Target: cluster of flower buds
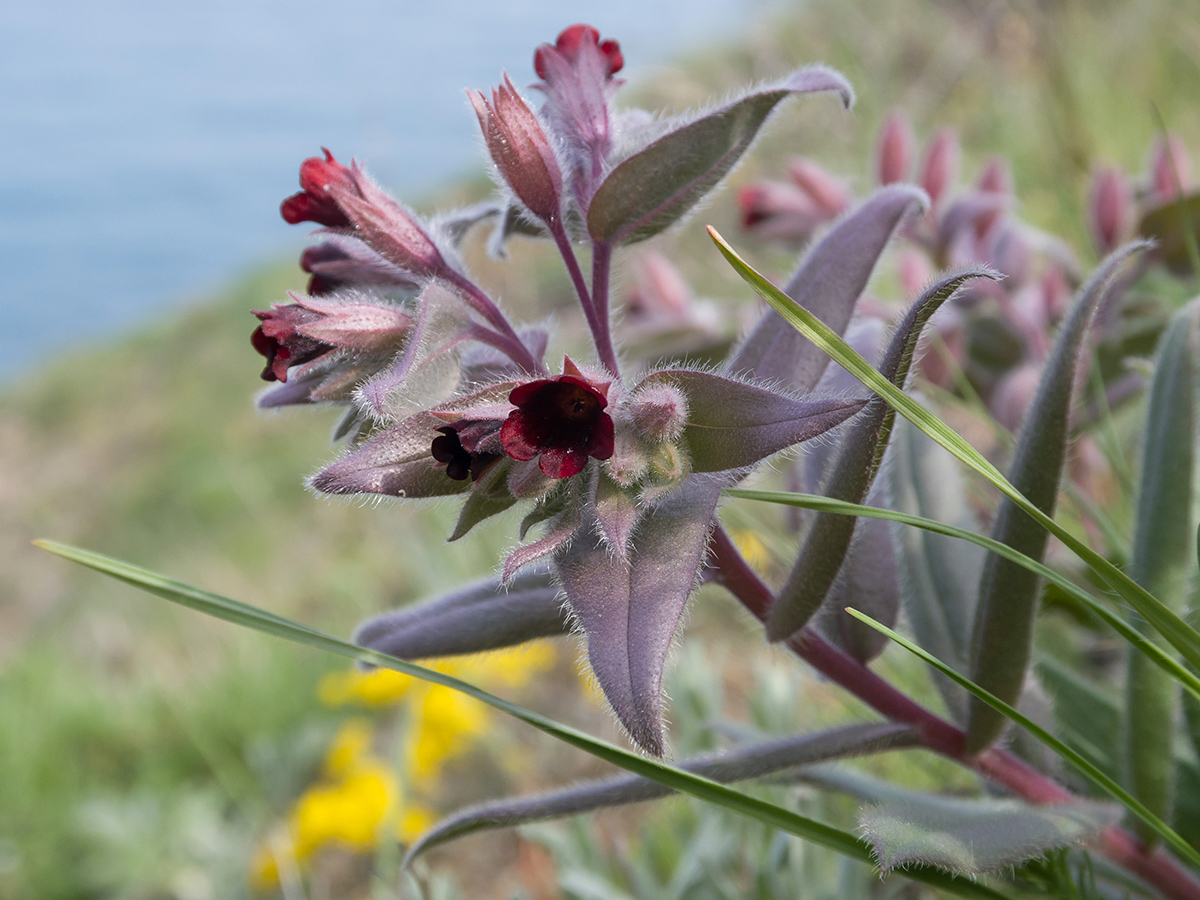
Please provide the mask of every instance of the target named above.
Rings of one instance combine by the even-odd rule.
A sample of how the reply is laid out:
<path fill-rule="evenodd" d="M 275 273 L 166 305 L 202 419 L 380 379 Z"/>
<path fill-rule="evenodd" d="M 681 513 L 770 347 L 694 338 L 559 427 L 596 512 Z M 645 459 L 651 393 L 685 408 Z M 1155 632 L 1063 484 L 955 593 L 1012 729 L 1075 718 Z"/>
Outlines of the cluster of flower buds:
<path fill-rule="evenodd" d="M 927 381 L 953 390 L 965 376 L 1000 424 L 1015 432 L 1028 409 L 1053 333 L 1080 278 L 1081 267 L 1066 243 L 1021 221 L 1013 212 L 1017 204 L 1011 172 L 1004 158 L 991 158 L 970 185 L 959 185 L 961 150 L 954 130 L 940 129 L 919 153 L 912 127 L 900 112 L 891 113 L 880 128 L 873 176 L 879 186 L 913 181 L 927 193 L 930 205 L 924 215 L 912 218 L 900 232 L 901 246 L 895 260 L 897 279 L 908 297 L 917 293 L 941 269 L 984 264 L 1005 276 L 1002 281 L 980 280 L 941 310 L 932 327 L 934 338 L 927 343 L 919 366 Z M 796 159 L 788 166 L 792 183 L 762 182 L 744 188 L 739 196 L 744 226 L 762 238 L 797 245 L 807 242 L 815 231 L 837 219 L 849 202 L 837 177 L 808 160 Z M 876 303 L 869 308 L 886 319 L 894 315 L 886 304 Z M 763 203 L 763 197 L 792 197 L 783 207 Z"/>
<path fill-rule="evenodd" d="M 1088 196 L 1088 225 L 1094 245 L 1100 254 L 1107 254 L 1120 244 L 1137 235 L 1156 238 L 1159 242 L 1158 254 L 1174 271 L 1187 272 L 1193 266 L 1183 245 L 1186 224 L 1179 215 L 1179 204 L 1194 210 L 1200 203 L 1200 196 L 1192 180 L 1189 154 L 1181 139 L 1174 135 L 1166 134 L 1155 141 L 1149 152 L 1143 174 L 1134 177 L 1114 165 L 1099 165 L 1093 171 Z"/>

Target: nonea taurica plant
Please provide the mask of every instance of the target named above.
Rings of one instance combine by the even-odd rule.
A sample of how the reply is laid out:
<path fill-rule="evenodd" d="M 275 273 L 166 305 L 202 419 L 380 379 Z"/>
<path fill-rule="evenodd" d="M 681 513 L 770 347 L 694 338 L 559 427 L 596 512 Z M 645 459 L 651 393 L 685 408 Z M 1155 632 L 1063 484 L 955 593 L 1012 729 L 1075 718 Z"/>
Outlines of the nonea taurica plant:
<path fill-rule="evenodd" d="M 265 358 L 263 406 L 340 405 L 340 455 L 309 480 L 317 494 L 451 500 L 460 510 L 450 541 L 514 506 L 523 515 L 494 577 L 360 624 L 352 643 L 113 560 L 54 544 L 51 549 L 170 599 L 290 639 L 449 685 L 627 770 L 627 774 L 546 794 L 499 800 L 455 814 L 410 843 L 407 859 L 463 834 L 684 792 L 899 876 L 956 896 L 1200 896 L 1200 773 L 1194 747 L 1199 693 L 1200 637 L 1185 619 L 1195 581 L 1197 380 L 1200 375 L 1200 306 L 1166 310 L 1154 360 L 1090 377 L 1093 351 L 1155 261 L 1150 242 L 1102 243 L 1106 258 L 1087 276 L 1062 244 L 1013 219 L 1008 169 L 994 162 L 971 190 L 955 196 L 958 144 L 948 131 L 934 138 L 911 185 L 912 130 L 895 115 L 881 133 L 876 190 L 859 200 L 815 162 L 796 160 L 791 185 L 763 182 L 742 192 L 743 220 L 755 233 L 802 247 L 798 266 L 781 288 L 751 268 L 715 230 L 711 240 L 766 305 L 737 341 L 715 353 L 714 322 L 664 258 L 648 256 L 648 279 L 620 317 L 610 289 L 614 257 L 684 221 L 739 163 L 769 119 L 794 99 L 852 105 L 853 89 L 837 71 L 814 64 L 694 113 L 670 118 L 615 105 L 624 60 L 618 42 L 577 24 L 535 50 L 536 82 L 524 92 L 507 77 L 491 92 L 469 92 L 498 189 L 490 203 L 422 218 L 378 187 L 359 163 L 326 150 L 300 165 L 300 192 L 282 202 L 284 220 L 320 226 L 301 260 L 309 290 L 256 314 L 253 348 Z M 764 639 L 784 647 L 874 712 L 860 723 L 770 739 L 739 729 L 724 752 L 670 763 L 662 675 L 690 598 L 706 581 L 719 585 L 764 624 Z M 603 742 L 407 661 L 494 649 L 557 635 L 581 642 L 589 671 L 633 750 Z M 463 242 L 481 228 L 498 258 L 512 237 L 553 243 L 574 295 L 554 325 L 516 322 L 464 263 Z M 1110 405 L 1147 395 L 1131 541 L 1072 466 L 1070 445 L 1113 423 Z M 1033 642 L 1039 604 L 1050 593 L 1095 631 L 1115 631 L 1128 645 L 1126 701 L 1089 683 Z M 793 556 L 769 585 L 721 523 L 720 501 L 727 496 L 799 507 Z M 957 763 L 977 780 L 974 795 L 941 796 L 828 767 L 828 762 L 915 747 Z M 865 804 L 857 832 L 845 831 L 727 785 L 766 777 L 849 794 Z M 892 640 L 928 662 L 940 700 L 926 706 L 870 666 Z M 937 414 L 971 397 L 1011 438 L 982 454 Z M 866 289 L 891 243 L 900 243 L 904 307 L 885 309 Z M 985 372 L 992 320 L 1005 320 L 1019 345 L 1012 358 Z M 756 469 L 807 493 L 739 488 Z M 929 398 L 908 391 L 914 381 L 931 387 Z M 1051 535 L 1067 549 L 1047 558 Z"/>

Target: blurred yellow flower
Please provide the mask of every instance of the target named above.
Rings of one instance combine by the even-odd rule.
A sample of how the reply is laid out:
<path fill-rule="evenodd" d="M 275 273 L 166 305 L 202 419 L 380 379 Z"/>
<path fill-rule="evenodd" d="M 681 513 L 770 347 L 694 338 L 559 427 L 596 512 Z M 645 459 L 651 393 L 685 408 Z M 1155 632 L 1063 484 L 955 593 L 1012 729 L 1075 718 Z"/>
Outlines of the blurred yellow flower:
<path fill-rule="evenodd" d="M 752 569 L 759 573 L 765 572 L 769 569 L 771 561 L 770 554 L 758 533 L 751 529 L 736 529 L 731 531 L 731 537 L 738 550 Z"/>
<path fill-rule="evenodd" d="M 325 755 L 322 781 L 310 787 L 295 803 L 285 826 L 270 843 L 259 847 L 251 864 L 251 879 L 255 889 L 266 892 L 280 883 L 280 853 L 290 856 L 289 864 L 302 865 L 325 846 L 338 846 L 356 852 L 370 852 L 387 838 L 409 843 L 436 821 L 433 811 L 418 801 L 403 803 L 403 784 L 425 786 L 429 795 L 446 762 L 467 752 L 490 726 L 490 710 L 480 702 L 445 686 L 433 685 L 388 669 L 352 670 L 327 674 L 317 689 L 321 702 L 331 707 L 356 706 L 377 710 L 402 704 L 406 712 L 401 774 L 371 751 L 376 732 L 372 720 L 358 717 L 344 722 Z M 500 651 L 433 662 L 429 668 L 487 687 L 521 688 L 555 664 L 555 649 L 547 642 L 537 642 Z"/>

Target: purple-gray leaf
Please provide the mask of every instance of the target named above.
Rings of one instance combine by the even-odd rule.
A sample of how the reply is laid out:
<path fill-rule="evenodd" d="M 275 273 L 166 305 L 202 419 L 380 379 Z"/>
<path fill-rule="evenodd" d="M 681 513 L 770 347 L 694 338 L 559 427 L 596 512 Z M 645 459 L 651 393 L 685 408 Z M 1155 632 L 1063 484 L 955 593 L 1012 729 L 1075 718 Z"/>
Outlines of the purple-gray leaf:
<path fill-rule="evenodd" d="M 587 213 L 587 230 L 595 242 L 611 244 L 630 243 L 656 235 L 684 216 L 727 175 L 751 145 L 765 121 L 779 103 L 793 94 L 833 91 L 839 94 L 844 106 L 851 106 L 854 91 L 839 73 L 820 65 L 801 69 L 781 81 L 752 91 L 740 99 L 675 127 L 617 165 L 596 190 Z"/>
<path fill-rule="evenodd" d="M 594 514 L 600 536 L 614 554 L 627 561 L 630 540 L 641 511 L 635 497 L 603 474 L 599 472 L 599 482 L 596 489 Z"/>
<path fill-rule="evenodd" d="M 704 371 L 677 369 L 655 372 L 642 381 L 639 389 L 659 383 L 674 385 L 687 397 L 688 414 L 682 437 L 690 456 L 692 472 L 713 472 L 748 467 L 779 451 L 823 433 L 847 420 L 866 405 L 867 400 L 843 398 L 798 399 L 767 388 Z"/>
<path fill-rule="evenodd" d="M 537 540 L 517 547 L 509 555 L 503 567 L 502 580 L 506 584 L 512 581 L 520 569 L 558 551 L 578 530 L 580 520 L 578 504 L 570 503 L 548 524 L 545 534 Z"/>
<path fill-rule="evenodd" d="M 865 663 L 876 657 L 889 643 L 883 634 L 848 615 L 844 610 L 851 606 L 890 628 L 895 625 L 900 607 L 900 591 L 895 551 L 889 522 L 877 519 L 864 519 L 857 528 L 844 564 L 830 591 L 829 599 L 815 624 L 820 631 L 858 660 Z M 888 505 L 882 501 L 884 492 L 877 483 L 867 498 L 868 505 Z"/>
<path fill-rule="evenodd" d="M 913 745 L 916 736 L 905 726 L 888 723 L 864 723 L 841 727 L 818 733 L 794 736 L 734 748 L 724 753 L 707 754 L 680 762 L 678 767 L 718 782 L 727 783 L 759 778 L 798 766 L 863 755 Z M 638 776 L 625 775 L 606 778 L 533 796 L 511 798 L 473 806 L 450 815 L 424 834 L 408 849 L 404 862 L 406 868 L 421 854 L 435 846 L 481 830 L 508 827 L 668 796 L 674 792 L 668 787 Z"/>
<path fill-rule="evenodd" d="M 767 635 L 773 641 L 784 640 L 801 629 L 824 602 L 846 558 L 856 527 L 857 518 L 821 512 L 815 518 L 787 581 L 780 593 L 767 621 Z M 861 504 L 871 487 L 887 446 L 895 415 L 894 410 L 882 398 L 876 397 L 869 402 L 865 411 L 846 431 L 836 463 L 824 491 L 829 497 Z M 915 349 L 925 325 L 940 306 L 956 294 L 965 282 L 978 277 L 995 278 L 997 274 L 984 266 L 953 273 L 934 284 L 914 302 L 898 327 L 880 366 L 880 374 L 902 389 L 906 381 Z"/>
<path fill-rule="evenodd" d="M 972 623 L 985 552 L 976 545 L 919 529 L 895 524 L 893 534 L 896 542 L 904 611 L 918 644 L 957 670 L 966 673 Z M 967 500 L 962 470 L 951 454 L 906 420 L 897 423 L 888 475 L 892 505 L 897 511 L 922 516 L 976 532 L 981 528 Z M 955 722 L 966 723 L 967 692 L 942 674 L 936 672 L 934 680 Z"/>
<path fill-rule="evenodd" d="M 928 195 L 913 185 L 894 184 L 880 189 L 836 224 L 807 254 L 800 267 L 785 287 L 785 293 L 840 335 L 845 331 L 857 301 L 865 289 L 875 265 L 899 224 L 913 207 L 927 208 Z M 733 374 L 750 374 L 763 381 L 780 382 L 799 393 L 806 393 L 814 388 L 828 364 L 828 357 L 771 309 L 762 318 L 726 367 Z"/>
<path fill-rule="evenodd" d="M 432 600 L 393 611 L 366 621 L 356 631 L 353 642 L 402 659 L 421 659 L 478 652 L 506 647 L 537 638 L 569 634 L 566 611 L 549 570 L 542 569 L 515 577 L 506 591 L 495 578 L 481 581 Z"/>
<path fill-rule="evenodd" d="M 473 527 L 486 519 L 505 511 L 517 503 L 518 499 L 508 488 L 508 479 L 513 466 L 513 460 L 503 458 L 492 463 L 485 473 L 481 475 L 468 496 L 462 508 L 454 531 L 448 540 L 452 542 L 464 537 Z"/>
<path fill-rule="evenodd" d="M 346 455 L 328 466 L 310 480 L 311 487 L 324 493 L 337 494 L 369 493 L 412 498 L 447 496 L 463 492 L 470 486 L 470 481 L 456 481 L 446 475 L 445 468 L 439 466 L 430 453 L 432 442 L 438 435 L 436 429 L 444 424 L 430 413 L 420 413 L 390 427 L 374 436 Z"/>
<path fill-rule="evenodd" d="M 686 603 L 697 582 L 706 551 L 709 530 L 719 490 L 681 490 L 674 492 L 641 516 L 632 538 L 628 562 L 615 556 L 595 532 L 593 523 L 586 522 L 568 548 L 556 556 L 555 563 L 573 613 L 586 635 L 588 656 L 592 671 L 622 726 L 637 746 L 656 756 L 663 756 L 665 748 L 662 718 L 661 684 L 666 657 Z"/>
<path fill-rule="evenodd" d="M 1109 285 L 1130 258 L 1148 246 L 1144 243 L 1127 244 L 1110 255 L 1082 288 L 1059 332 L 1045 367 L 1035 400 L 1022 427 L 1009 476 L 1009 481 L 1039 509 L 1053 517 L 1070 432 L 1069 415 L 1079 358 L 1096 309 L 1105 297 Z M 1015 705 L 1020 696 L 1029 662 L 1040 577 L 1023 567 L 989 553 L 981 577 L 971 651 L 971 680 L 1008 704 Z M 993 524 L 992 537 L 1040 562 L 1049 534 L 1006 497 Z M 965 752 L 976 754 L 998 738 L 1008 719 L 981 701 L 971 698 Z"/>

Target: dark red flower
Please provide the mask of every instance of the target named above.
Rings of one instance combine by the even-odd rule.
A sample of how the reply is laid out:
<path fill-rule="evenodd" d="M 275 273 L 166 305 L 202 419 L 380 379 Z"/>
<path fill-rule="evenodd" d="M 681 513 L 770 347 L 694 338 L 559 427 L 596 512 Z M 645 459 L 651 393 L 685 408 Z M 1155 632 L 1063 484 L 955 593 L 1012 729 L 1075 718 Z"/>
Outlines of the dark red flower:
<path fill-rule="evenodd" d="M 288 368 L 311 362 L 330 352 L 341 349 L 361 354 L 382 354 L 398 350 L 411 326 L 412 316 L 397 307 L 386 304 L 325 301 L 312 296 L 302 297 L 292 293 L 296 303 L 275 305 L 268 311 L 253 311 L 262 323 L 252 335 L 252 344 L 258 352 L 267 358 L 268 364 L 262 375 L 265 380 L 286 382 Z"/>
<path fill-rule="evenodd" d="M 436 429 L 441 435 L 432 441 L 431 454 L 435 460 L 446 464 L 446 475 L 452 479 L 462 481 L 470 477 L 472 481 L 477 481 L 491 462 L 498 458 L 499 454 L 476 450 L 469 450 L 463 444 L 459 429 L 451 425 Z"/>
<path fill-rule="evenodd" d="M 598 30 L 586 24 L 576 24 L 564 29 L 559 35 L 553 47 L 573 66 L 577 64 L 582 45 L 586 42 L 599 49 L 605 60 L 606 74 L 609 78 L 623 68 L 624 62 L 619 43 L 611 39 L 601 42 Z M 546 43 L 535 52 L 534 67 L 539 78 L 547 81 L 547 69 L 544 52 L 552 46 Z"/>
<path fill-rule="evenodd" d="M 607 404 L 606 396 L 583 378 L 573 375 L 560 375 L 555 378 L 534 381 L 519 386 L 510 393 L 509 399 L 517 408 L 505 420 L 501 430 L 501 441 L 505 454 L 522 461 L 537 458 L 541 472 L 552 478 L 572 477 L 582 471 L 589 457 L 608 460 L 614 451 L 614 431 L 612 419 L 603 411 Z"/>
<path fill-rule="evenodd" d="M 254 349 L 266 358 L 267 363 L 261 375 L 263 380 L 287 382 L 287 368 L 311 361 L 333 349 L 333 346 L 298 332 L 300 328 L 323 318 L 321 314 L 297 304 L 278 305 L 268 311 L 253 311 L 262 323 L 253 333 L 251 338 Z"/>
<path fill-rule="evenodd" d="M 349 169 L 337 161 L 327 149 L 322 148 L 324 159 L 317 157 L 305 159 L 300 168 L 300 183 L 302 191 L 285 199 L 280 206 L 281 217 L 290 224 L 310 221 L 329 227 L 349 227 L 352 223 L 330 195 L 330 187 L 335 186 L 352 188 L 356 185 L 353 175 Z"/>

